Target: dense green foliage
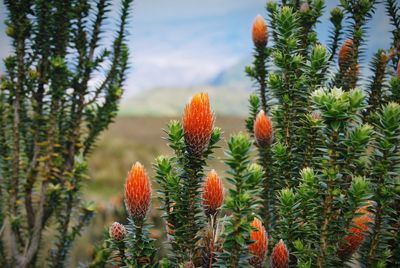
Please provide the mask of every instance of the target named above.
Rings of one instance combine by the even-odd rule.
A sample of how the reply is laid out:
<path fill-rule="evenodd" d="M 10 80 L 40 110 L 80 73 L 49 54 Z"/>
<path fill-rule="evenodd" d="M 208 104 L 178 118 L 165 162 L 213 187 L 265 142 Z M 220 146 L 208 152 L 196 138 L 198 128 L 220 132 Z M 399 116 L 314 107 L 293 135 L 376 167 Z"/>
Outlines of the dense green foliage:
<path fill-rule="evenodd" d="M 342 0 L 340 6 L 332 9 L 330 21 L 333 25 L 328 48 L 321 45 L 315 33 L 315 28 L 324 7 L 324 1 L 282 1 L 282 5 L 269 1 L 267 8 L 274 44 L 264 49 L 271 51 L 272 67 L 262 84 L 257 77 L 265 76 L 265 71 L 259 72 L 260 60 L 268 60 L 257 52 L 260 48 L 255 45 L 254 64 L 245 70 L 254 80 L 258 95 L 250 97 L 250 116 L 246 124 L 249 131 L 254 135 L 252 123 L 261 108 L 260 100 L 266 98 L 269 106 L 266 110 L 273 120 L 274 143 L 270 146 L 257 149 L 265 162 L 263 166 L 265 173 L 264 184 L 268 184 L 269 191 L 263 193 L 264 207 L 260 210 L 271 239 L 277 242 L 281 237 L 286 243 L 290 252 L 290 264 L 302 267 L 337 267 L 349 265 L 354 259 L 367 267 L 397 267 L 399 262 L 398 250 L 399 224 L 399 142 L 398 115 L 400 111 L 398 90 L 399 72 L 398 68 L 399 50 L 399 9 L 396 1 L 385 1 L 386 11 L 394 28 L 392 43 L 385 48 L 377 51 L 370 65 L 371 77 L 362 81 L 361 69 L 368 30 L 367 24 L 376 9 L 385 7 L 376 1 L 353 1 Z M 360 254 L 343 257 L 343 248 L 354 227 L 353 221 L 358 215 L 357 209 L 365 207 L 368 203 L 372 221 L 367 224 L 368 228 L 352 238 L 363 244 L 360 248 L 353 246 Z M 344 35 L 347 39 L 341 46 Z"/>
<path fill-rule="evenodd" d="M 130 0 L 122 0 L 116 34 L 109 49 L 100 45 L 103 41 L 105 24 L 111 8 L 111 1 L 105 0 L 92 1 L 78 0 L 65 1 L 20 0 L 16 1 L 4 1 L 7 9 L 6 32 L 11 40 L 12 54 L 4 60 L 6 72 L 1 78 L 0 105 L 1 116 L 0 153 L 1 196 L 0 219 L 1 230 L 0 239 L 0 263 L 6 267 L 32 267 L 37 266 L 64 267 L 70 247 L 93 215 L 94 205 L 81 202 L 80 195 L 81 188 L 86 179 L 86 160 L 98 136 L 112 121 L 116 114 L 118 102 L 121 96 L 127 67 L 128 51 L 125 43 L 127 18 L 130 12 Z M 47 230 L 51 230 L 54 242 L 42 241 L 43 233 Z M 94 87 L 93 79 L 99 79 Z"/>
<path fill-rule="evenodd" d="M 201 182 L 206 162 L 220 137 L 220 131 L 215 132 L 210 139 L 209 148 L 200 155 L 193 154 L 186 136 L 191 131 L 175 120 L 168 125 L 168 141 L 175 154 L 173 157 L 158 157 L 156 163 L 157 181 L 160 186 L 160 199 L 166 222 L 171 255 L 160 262 L 163 267 L 260 267 L 269 262 L 272 267 L 346 267 L 355 262 L 366 267 L 395 267 L 399 265 L 399 171 L 400 151 L 399 146 L 400 126 L 399 18 L 399 9 L 394 1 L 386 1 L 386 10 L 393 26 L 393 43 L 375 53 L 370 65 L 371 77 L 363 82 L 361 69 L 369 21 L 380 3 L 376 1 L 363 1 L 344 0 L 330 12 L 332 29 L 327 48 L 319 42 L 316 29 L 325 8 L 325 1 L 284 1 L 280 4 L 270 1 L 266 6 L 271 30 L 259 15 L 253 24 L 254 62 L 245 72 L 254 80 L 256 91 L 249 99 L 250 114 L 245 124 L 251 137 L 241 133 L 228 138 L 225 163 L 228 167 L 226 180 L 230 186 L 220 213 L 210 216 L 201 207 Z M 268 234 L 269 244 L 255 231 L 251 224 L 255 217 L 262 217 Z M 269 261 L 265 261 L 267 253 L 267 243 L 271 252 Z M 267 45 L 270 35 L 274 45 Z M 252 154 L 252 143 L 258 153 Z M 257 254 L 258 262 L 250 261 Z M 272 123 L 264 112 L 272 118 Z"/>
<path fill-rule="evenodd" d="M 229 137 L 225 154 L 227 189 L 223 206 L 224 193 L 218 175 L 213 170 L 214 182 L 208 182 L 207 166 L 222 137 L 222 130 L 214 126 L 214 117 L 207 94 L 197 94 L 186 107 L 181 121 L 173 120 L 167 125 L 166 138 L 173 155 L 157 157 L 154 165 L 159 199 L 167 233 L 167 257 L 157 253 L 146 214 L 150 207 L 151 189 L 149 178 L 142 165 L 133 165 L 141 173 L 129 173 L 125 187 L 125 202 L 128 213 L 126 226 L 115 222 L 110 228 L 110 236 L 96 247 L 90 267 L 103 267 L 107 264 L 130 267 L 262 267 L 268 263 L 273 267 L 346 267 L 355 263 L 365 267 L 396 267 L 400 265 L 400 182 L 400 24 L 398 4 L 394 1 L 343 0 L 330 12 L 331 32 L 327 47 L 319 42 L 316 28 L 326 7 L 323 0 L 267 2 L 268 24 L 259 15 L 253 25 L 254 61 L 245 71 L 254 81 L 256 91 L 249 99 L 250 112 L 246 125 L 249 135 L 242 133 Z M 7 28 L 14 50 L 13 54 L 5 59 L 6 75 L 1 78 L 0 105 L 0 199 L 0 259 L 7 267 L 64 266 L 72 243 L 93 215 L 94 207 L 81 201 L 80 191 L 86 177 L 86 160 L 98 136 L 115 117 L 127 66 L 128 52 L 125 43 L 125 28 L 132 0 L 122 0 L 118 30 L 110 50 L 100 48 L 103 26 L 110 8 L 111 0 L 33 1 L 4 1 L 8 10 Z M 385 8 L 393 28 L 392 43 L 376 52 L 370 64 L 370 78 L 362 78 L 369 21 L 378 7 Z M 56 237 L 49 250 L 43 246 L 43 232 L 50 228 Z M 91 86 L 95 76 L 101 80 L 96 86 Z"/>

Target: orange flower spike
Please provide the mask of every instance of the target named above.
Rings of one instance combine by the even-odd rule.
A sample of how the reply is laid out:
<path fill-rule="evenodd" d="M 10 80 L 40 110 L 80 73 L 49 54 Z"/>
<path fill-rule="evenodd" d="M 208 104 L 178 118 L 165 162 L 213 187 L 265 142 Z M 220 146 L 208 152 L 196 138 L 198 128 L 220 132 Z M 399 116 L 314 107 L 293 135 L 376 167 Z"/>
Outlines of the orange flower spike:
<path fill-rule="evenodd" d="M 256 230 L 251 231 L 250 236 L 251 240 L 255 242 L 249 245 L 249 249 L 250 253 L 254 256 L 250 259 L 250 264 L 254 266 L 255 267 L 262 267 L 266 254 L 268 250 L 268 237 L 265 229 L 262 223 L 258 218 L 254 218 L 254 219 L 251 224 L 251 227 L 255 228 Z"/>
<path fill-rule="evenodd" d="M 126 231 L 125 227 L 121 224 L 117 222 L 115 222 L 110 226 L 109 230 L 109 234 L 111 238 L 117 241 L 121 241 L 125 238 L 126 232 Z"/>
<path fill-rule="evenodd" d="M 151 187 L 150 180 L 145 169 L 144 169 L 143 165 L 138 162 L 136 162 L 132 167 L 127 177 L 125 185 L 125 202 L 128 212 L 135 222 L 138 221 L 138 222 L 142 221 L 145 217 L 148 210 L 150 206 L 151 198 Z"/>
<path fill-rule="evenodd" d="M 368 205 L 358 209 L 356 212 L 358 214 L 362 213 L 363 215 L 353 218 L 352 223 L 353 221 L 353 226 L 348 229 L 348 235 L 343 238 L 343 243 L 339 250 L 339 256 L 343 259 L 350 257 L 356 252 L 363 242 L 365 238 L 365 235 L 368 230 L 368 223 L 373 223 L 373 215 L 367 209 Z"/>
<path fill-rule="evenodd" d="M 257 144 L 262 147 L 266 146 L 271 144 L 273 139 L 273 132 L 272 123 L 271 119 L 267 116 L 263 110 L 261 110 L 256 117 L 256 119 L 254 123 L 254 133 L 256 140 Z"/>
<path fill-rule="evenodd" d="M 185 142 L 188 148 L 189 153 L 193 154 L 195 156 L 201 156 L 202 153 L 208 145 L 210 140 L 213 128 L 214 120 L 214 115 L 210 107 L 209 98 L 208 94 L 204 93 L 199 93 L 194 96 L 189 104 L 185 108 L 182 121 L 183 121 L 183 125 Z"/>
<path fill-rule="evenodd" d="M 222 181 L 214 169 L 208 173 L 208 174 L 205 180 L 202 196 L 203 204 L 204 209 L 207 216 L 211 216 L 215 215 L 217 211 L 221 206 L 223 202 L 224 198 L 223 188 Z"/>
<path fill-rule="evenodd" d="M 351 56 L 353 49 L 353 40 L 351 39 L 347 39 L 342 46 L 339 51 L 338 58 L 339 67 L 342 68 L 346 67 L 352 55 Z"/>
<path fill-rule="evenodd" d="M 260 48 L 266 47 L 268 40 L 268 27 L 266 22 L 262 16 L 261 15 L 257 15 L 254 21 L 252 28 L 252 36 L 253 42 L 256 47 L 262 47 Z"/>
<path fill-rule="evenodd" d="M 274 248 L 271 255 L 271 267 L 274 268 L 288 268 L 289 266 L 289 253 L 285 244 L 282 239 L 281 239 L 277 245 Z"/>

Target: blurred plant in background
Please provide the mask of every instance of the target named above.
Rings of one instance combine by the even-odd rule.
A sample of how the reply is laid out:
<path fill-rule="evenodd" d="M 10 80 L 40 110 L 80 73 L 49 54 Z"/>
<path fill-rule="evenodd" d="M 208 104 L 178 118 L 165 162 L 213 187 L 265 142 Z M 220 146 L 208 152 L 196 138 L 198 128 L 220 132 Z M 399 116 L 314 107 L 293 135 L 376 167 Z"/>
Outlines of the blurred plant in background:
<path fill-rule="evenodd" d="M 1 112 L 0 153 L 1 182 L 0 187 L 1 196 L 0 219 L 1 230 L 0 237 L 0 263 L 6 267 L 32 267 L 36 266 L 63 267 L 72 243 L 80 234 L 93 215 L 95 205 L 82 202 L 80 195 L 82 186 L 86 180 L 87 158 L 99 134 L 113 121 L 121 95 L 127 67 L 128 52 L 125 42 L 127 21 L 130 11 L 131 0 L 125 0 L 121 2 L 118 24 L 110 49 L 100 45 L 103 41 L 105 24 L 111 8 L 111 1 L 106 0 L 90 1 L 31 1 L 4 1 L 8 12 L 6 33 L 12 40 L 13 54 L 4 59 L 6 72 L 1 78 L 0 107 Z M 44 232 L 52 232 L 51 240 L 42 240 Z M 93 77 L 101 79 L 92 86 Z"/>

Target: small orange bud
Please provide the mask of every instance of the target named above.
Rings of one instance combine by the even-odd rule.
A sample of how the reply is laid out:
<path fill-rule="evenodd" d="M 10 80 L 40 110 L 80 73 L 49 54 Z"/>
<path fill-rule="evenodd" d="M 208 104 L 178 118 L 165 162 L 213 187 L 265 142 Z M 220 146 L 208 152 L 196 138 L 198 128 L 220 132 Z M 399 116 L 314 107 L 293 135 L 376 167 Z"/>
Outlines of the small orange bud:
<path fill-rule="evenodd" d="M 347 39 L 342 46 L 339 51 L 338 57 L 339 67 L 342 68 L 346 67 L 348 65 L 348 61 L 351 59 L 353 50 L 353 40 L 351 39 Z"/>
<path fill-rule="evenodd" d="M 115 222 L 110 226 L 109 231 L 109 233 L 110 237 L 117 241 L 121 241 L 125 238 L 126 232 L 126 231 L 125 227 L 121 224 L 117 222 Z"/>
<path fill-rule="evenodd" d="M 271 119 L 267 116 L 263 110 L 261 110 L 256 117 L 256 119 L 254 123 L 254 134 L 258 145 L 260 146 L 264 146 L 269 145 L 272 143 L 273 135 L 272 123 Z"/>
<path fill-rule="evenodd" d="M 313 112 L 312 112 L 311 116 L 313 120 L 320 120 L 321 119 L 321 115 L 320 112 L 316 111 L 315 111 Z"/>
<path fill-rule="evenodd" d="M 142 164 L 136 162 L 132 167 L 127 177 L 125 185 L 125 202 L 128 212 L 132 218 L 136 221 L 142 221 L 146 215 L 150 205 L 151 199 L 151 186 L 149 178 Z"/>
<path fill-rule="evenodd" d="M 203 205 L 205 212 L 207 216 L 211 216 L 215 215 L 218 209 L 222 205 L 224 197 L 223 193 L 223 189 L 222 182 L 220 178 L 214 169 L 208 173 L 208 174 L 205 180 L 202 197 L 203 201 Z"/>
<path fill-rule="evenodd" d="M 310 11 L 310 7 L 308 3 L 304 2 L 306 3 L 302 3 L 300 7 L 300 12 L 306 13 L 306 12 Z"/>
<path fill-rule="evenodd" d="M 268 237 L 265 229 L 262 223 L 258 218 L 254 218 L 254 219 L 251 224 L 252 227 L 256 229 L 257 230 L 253 230 L 250 234 L 250 238 L 255 242 L 249 245 L 249 249 L 250 253 L 254 256 L 250 259 L 250 264 L 254 266 L 255 267 L 262 267 L 266 254 L 268 250 Z"/>
<path fill-rule="evenodd" d="M 252 36 L 253 42 L 256 47 L 264 47 L 267 45 L 268 39 L 268 28 L 266 22 L 262 16 L 261 15 L 257 15 L 254 21 L 252 28 Z"/>
<path fill-rule="evenodd" d="M 214 121 L 214 116 L 210 106 L 208 94 L 204 93 L 199 93 L 194 96 L 189 104 L 185 108 L 182 121 L 183 121 L 183 125 L 185 142 L 188 147 L 189 152 L 196 156 L 200 156 L 201 154 L 208 145 L 212 132 Z"/>
<path fill-rule="evenodd" d="M 289 253 L 285 244 L 282 239 L 281 239 L 277 245 L 274 248 L 271 255 L 271 267 L 274 268 L 285 268 L 289 267 Z"/>
<path fill-rule="evenodd" d="M 371 205 L 367 205 L 358 209 L 356 212 L 358 214 L 362 213 L 363 215 L 353 218 L 352 223 L 353 221 L 353 226 L 349 228 L 348 233 L 350 233 L 343 238 L 343 242 L 339 250 L 339 256 L 343 259 L 350 257 L 356 252 L 363 242 L 365 238 L 365 235 L 368 230 L 368 223 L 373 222 L 373 218 L 372 214 L 366 209 Z"/>

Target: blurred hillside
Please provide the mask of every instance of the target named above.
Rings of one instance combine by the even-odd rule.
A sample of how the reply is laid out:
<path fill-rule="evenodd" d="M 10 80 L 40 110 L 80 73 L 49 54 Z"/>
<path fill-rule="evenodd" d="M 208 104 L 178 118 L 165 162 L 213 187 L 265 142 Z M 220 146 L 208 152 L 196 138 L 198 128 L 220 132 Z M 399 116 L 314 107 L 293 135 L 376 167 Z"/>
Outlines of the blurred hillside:
<path fill-rule="evenodd" d="M 218 87 L 207 86 L 205 87 L 173 88 L 158 88 L 151 90 L 145 91 L 133 97 L 126 100 L 121 103 L 120 114 L 124 116 L 130 115 L 141 116 L 176 116 L 181 113 L 185 105 L 195 93 L 202 92 L 206 92 L 209 94 L 211 104 L 217 114 L 231 116 L 245 116 L 248 109 L 248 104 L 247 100 L 249 96 L 249 92 L 248 88 L 240 87 L 226 87 L 228 86 Z"/>
<path fill-rule="evenodd" d="M 207 82 L 205 86 L 177 87 L 154 88 L 149 90 L 144 90 L 137 94 L 122 101 L 119 113 L 122 116 L 178 116 L 182 111 L 185 105 L 193 95 L 199 92 L 207 92 L 210 96 L 210 102 L 216 114 L 227 116 L 246 116 L 248 112 L 248 99 L 249 95 L 252 90 L 252 83 L 249 78 L 245 75 L 244 71 L 245 67 L 251 64 L 251 58 L 247 58 L 223 70 Z"/>
<path fill-rule="evenodd" d="M 111 197 L 122 192 L 122 188 L 127 172 L 135 161 L 140 161 L 152 174 L 152 164 L 157 156 L 162 154 L 167 155 L 171 155 L 172 153 L 167 145 L 164 131 L 168 122 L 172 119 L 178 119 L 180 118 L 162 117 L 132 117 L 120 116 L 101 137 L 89 160 L 89 173 L 92 178 L 86 187 L 86 196 L 93 200 L 99 201 L 106 200 Z M 243 130 L 245 125 L 243 118 L 222 116 L 217 115 L 215 125 L 222 129 L 224 138 L 219 145 L 225 147 L 225 140 L 231 134 Z M 222 170 L 223 166 L 220 159 L 216 159 L 211 162 L 210 167 L 218 170 Z M 216 156 L 223 158 L 223 148 L 217 150 Z"/>

